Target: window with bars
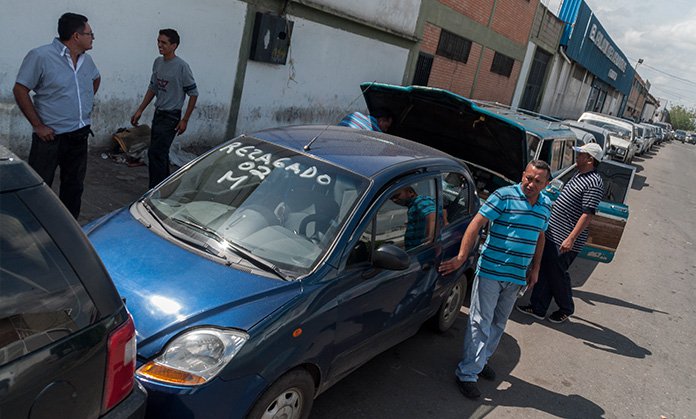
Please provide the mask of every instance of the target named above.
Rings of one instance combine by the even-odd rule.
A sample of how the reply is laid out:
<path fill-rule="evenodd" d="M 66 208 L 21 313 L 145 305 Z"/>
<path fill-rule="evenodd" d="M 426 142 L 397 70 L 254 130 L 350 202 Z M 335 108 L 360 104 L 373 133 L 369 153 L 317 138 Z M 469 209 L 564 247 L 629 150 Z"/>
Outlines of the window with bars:
<path fill-rule="evenodd" d="M 440 36 L 436 54 L 451 59 L 466 63 L 470 53 L 472 41 L 442 29 Z"/>
<path fill-rule="evenodd" d="M 506 77 L 510 77 L 514 63 L 514 59 L 503 54 L 496 52 L 495 53 L 492 64 L 490 70 L 492 72 Z"/>
<path fill-rule="evenodd" d="M 420 52 L 418 58 L 415 72 L 412 83 L 414 85 L 427 86 L 433 62 L 434 56 Z"/>

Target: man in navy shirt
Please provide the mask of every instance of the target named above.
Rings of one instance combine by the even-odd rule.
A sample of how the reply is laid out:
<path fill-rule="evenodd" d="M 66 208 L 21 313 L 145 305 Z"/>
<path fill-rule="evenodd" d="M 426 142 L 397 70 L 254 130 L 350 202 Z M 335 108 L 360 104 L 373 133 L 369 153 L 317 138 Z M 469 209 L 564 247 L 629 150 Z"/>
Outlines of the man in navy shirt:
<path fill-rule="evenodd" d="M 32 141 L 28 163 L 50 187 L 53 181 L 56 168 L 60 166 L 60 199 L 76 220 L 79 215 L 87 164 L 88 136 L 91 132 L 91 113 L 95 96 L 100 84 L 100 75 L 92 59 L 86 52 L 92 48 L 94 33 L 85 16 L 72 13 L 64 13 L 58 21 L 58 37 L 50 44 L 33 49 L 25 57 L 19 70 L 13 90 L 14 96 L 19 108 L 33 127 Z M 33 90 L 35 94 L 32 100 L 29 93 Z"/>

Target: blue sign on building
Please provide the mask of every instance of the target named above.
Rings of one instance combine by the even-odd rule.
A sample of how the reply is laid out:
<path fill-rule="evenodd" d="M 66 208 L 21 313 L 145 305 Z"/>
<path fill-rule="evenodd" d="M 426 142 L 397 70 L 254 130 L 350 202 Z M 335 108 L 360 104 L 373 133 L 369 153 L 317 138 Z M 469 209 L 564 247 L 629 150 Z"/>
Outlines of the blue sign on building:
<path fill-rule="evenodd" d="M 634 77 L 635 71 L 625 56 L 611 38 L 584 0 L 569 0 L 564 3 L 559 16 L 567 24 L 560 44 L 566 47 L 565 53 L 568 57 L 588 70 L 598 79 L 627 96 L 629 95 Z"/>

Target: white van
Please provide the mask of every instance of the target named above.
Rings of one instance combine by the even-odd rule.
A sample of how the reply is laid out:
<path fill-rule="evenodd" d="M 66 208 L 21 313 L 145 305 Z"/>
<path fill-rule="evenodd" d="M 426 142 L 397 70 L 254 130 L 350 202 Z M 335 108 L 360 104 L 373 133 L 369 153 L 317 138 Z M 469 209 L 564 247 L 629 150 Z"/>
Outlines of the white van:
<path fill-rule="evenodd" d="M 630 121 L 612 116 L 593 112 L 585 112 L 579 117 L 578 121 L 595 125 L 613 132 L 610 136 L 611 152 L 609 153 L 613 159 L 621 161 L 625 163 L 630 163 L 637 151 L 636 136 L 636 128 L 634 123 Z"/>

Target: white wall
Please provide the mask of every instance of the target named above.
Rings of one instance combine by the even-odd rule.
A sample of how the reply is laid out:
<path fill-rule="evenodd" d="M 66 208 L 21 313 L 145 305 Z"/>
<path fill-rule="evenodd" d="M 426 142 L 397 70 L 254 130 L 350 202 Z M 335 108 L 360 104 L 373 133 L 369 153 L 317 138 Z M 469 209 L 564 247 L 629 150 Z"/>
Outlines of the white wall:
<path fill-rule="evenodd" d="M 290 50 L 286 66 L 248 61 L 236 133 L 248 132 L 273 126 L 309 123 L 335 123 L 344 113 L 356 110 L 366 110 L 359 86 L 360 82 L 371 81 L 400 84 L 402 79 L 409 51 L 405 49 L 299 18 L 290 16 L 294 24 Z"/>
<path fill-rule="evenodd" d="M 31 49 L 51 42 L 56 35 L 57 21 L 62 13 L 69 11 L 86 15 L 96 35 L 93 48 L 90 52 L 102 76 L 101 86 L 95 100 L 95 109 L 93 113 L 94 145 L 103 146 L 111 144 L 111 135 L 117 128 L 128 125 L 130 116 L 140 102 L 148 84 L 152 63 L 157 54 L 156 39 L 160 28 L 173 27 L 181 34 L 181 44 L 176 53 L 189 63 L 196 79 L 200 97 L 188 130 L 178 141 L 185 143 L 206 142 L 211 138 L 223 138 L 231 100 L 247 4 L 239 1 L 219 0 L 198 0 L 194 2 L 174 2 L 163 0 L 151 0 L 146 2 L 93 0 L 89 2 L 70 0 L 52 1 L 48 0 L 18 2 L 7 0 L 0 0 L 1 19 L 0 34 L 0 118 L 10 122 L 0 124 L 0 143 L 21 154 L 28 153 L 31 131 L 30 126 L 16 107 L 11 91 L 23 57 Z M 152 104 L 140 122 L 149 123 L 152 115 Z"/>
<path fill-rule="evenodd" d="M 338 12 L 365 22 L 392 30 L 398 33 L 411 35 L 415 35 L 417 20 L 419 15 L 421 0 L 353 0 L 349 1 L 341 0 L 296 0 L 298 2 Z"/>

